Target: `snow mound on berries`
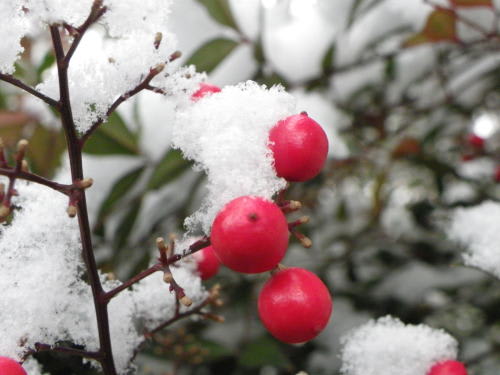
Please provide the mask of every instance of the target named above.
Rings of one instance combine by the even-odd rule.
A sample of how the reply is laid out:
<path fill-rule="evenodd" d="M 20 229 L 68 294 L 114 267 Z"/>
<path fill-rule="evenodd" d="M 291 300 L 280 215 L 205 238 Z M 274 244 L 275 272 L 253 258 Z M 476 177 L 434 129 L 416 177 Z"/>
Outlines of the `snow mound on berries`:
<path fill-rule="evenodd" d="M 65 212 L 68 202 L 66 196 L 39 185 L 16 181 L 16 188 L 20 191 L 15 203 L 19 207 L 10 226 L 0 226 L 0 289 L 2 293 L 0 300 L 0 353 L 19 360 L 23 353 L 37 342 L 53 345 L 61 341 L 69 341 L 83 346 L 88 350 L 97 350 L 99 346 L 95 314 L 90 286 L 83 279 L 85 267 L 81 255 L 81 247 L 77 220 L 69 218 Z M 109 322 L 114 356 L 118 373 L 127 374 L 130 367 L 130 362 L 136 348 L 143 340 L 144 329 L 152 328 L 173 317 L 175 313 L 175 297 L 163 281 L 160 273 L 142 281 L 129 290 L 122 292 L 109 304 Z M 195 304 L 199 303 L 207 296 L 193 265 L 186 261 L 171 267 L 173 274 Z M 118 285 L 119 281 L 106 280 L 106 275 L 100 275 L 104 289 L 109 290 Z"/>
<path fill-rule="evenodd" d="M 344 336 L 341 340 L 343 345 L 342 355 L 342 364 L 341 373 L 347 375 L 426 375 L 431 366 L 437 362 L 448 359 L 455 359 L 457 354 L 457 343 L 454 338 L 442 330 L 434 329 L 425 325 L 406 325 L 396 318 L 389 316 L 376 320 L 372 320 Z"/>
<path fill-rule="evenodd" d="M 500 278 L 500 203 L 491 201 L 488 201 L 476 206 L 467 208 L 459 208 L 454 210 L 451 221 L 446 230 L 448 235 L 451 239 L 459 242 L 467 246 L 467 250 L 464 256 L 464 264 L 479 268 Z"/>
<path fill-rule="evenodd" d="M 273 159 L 268 146 L 268 133 L 277 121 L 297 112 L 295 100 L 280 87 L 267 88 L 250 81 L 233 86 L 225 87 L 221 92 L 207 96 L 193 104 L 185 107 L 178 112 L 173 132 L 173 146 L 181 149 L 186 158 L 194 160 L 199 168 L 208 174 L 208 193 L 200 210 L 185 220 L 188 230 L 194 231 L 200 224 L 204 232 L 208 235 L 214 217 L 224 204 L 237 197 L 245 195 L 255 195 L 269 199 L 285 186 L 285 181 L 277 177 L 272 164 Z"/>

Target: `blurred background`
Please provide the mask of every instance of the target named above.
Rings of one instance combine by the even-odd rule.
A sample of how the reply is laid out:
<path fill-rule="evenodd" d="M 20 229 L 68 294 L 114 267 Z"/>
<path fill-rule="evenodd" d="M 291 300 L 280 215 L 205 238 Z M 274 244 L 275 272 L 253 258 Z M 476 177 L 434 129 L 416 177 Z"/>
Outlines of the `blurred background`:
<path fill-rule="evenodd" d="M 312 217 L 303 230 L 314 242 L 311 249 L 304 249 L 293 239 L 284 264 L 314 270 L 327 284 L 334 298 L 334 312 L 327 329 L 316 339 L 304 345 L 284 345 L 267 334 L 256 317 L 256 297 L 267 275 L 246 276 L 223 269 L 207 286 L 220 282 L 226 304 L 218 310 L 226 322 L 185 321 L 150 341 L 138 358 L 141 374 L 257 374 L 262 375 L 295 374 L 301 370 L 311 374 L 338 374 L 340 337 L 350 329 L 374 317 L 391 314 L 410 324 L 424 323 L 447 330 L 460 342 L 460 359 L 466 362 L 472 375 L 497 375 L 500 368 L 500 284 L 486 273 L 462 265 L 462 248 L 445 235 L 451 212 L 458 207 L 470 207 L 488 200 L 500 201 L 500 1 L 481 0 L 175 0 L 169 28 L 177 35 L 183 64 L 195 64 L 198 71 L 207 71 L 207 81 L 222 87 L 251 79 L 266 85 L 282 85 L 297 98 L 300 107 L 323 126 L 330 140 L 329 160 L 322 174 L 309 182 L 292 184 L 286 198 L 303 202 L 301 214 Z M 205 175 L 193 170 L 178 150 L 169 149 L 169 126 L 175 109 L 167 98 L 146 92 L 127 102 L 87 144 L 85 162 L 86 174 L 96 180 L 89 201 L 98 259 L 102 269 L 124 280 L 148 266 L 154 238 L 172 232 L 183 233 L 183 219 L 197 209 L 204 194 Z M 12 147 L 22 136 L 30 139 L 30 167 L 35 172 L 51 178 L 64 163 L 64 138 L 56 116 L 36 100 L 0 83 L 0 136 Z M 47 35 L 34 35 L 24 40 L 25 52 L 15 75 L 34 86 L 55 61 Z M 40 356 L 50 374 L 92 374 L 80 361 L 55 364 L 54 357 Z"/>

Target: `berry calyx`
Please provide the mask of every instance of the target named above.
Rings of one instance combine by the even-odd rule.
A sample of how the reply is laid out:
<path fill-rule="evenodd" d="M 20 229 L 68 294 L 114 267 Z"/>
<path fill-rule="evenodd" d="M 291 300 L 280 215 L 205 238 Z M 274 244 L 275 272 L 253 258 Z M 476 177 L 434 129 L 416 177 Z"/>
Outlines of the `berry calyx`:
<path fill-rule="evenodd" d="M 205 83 L 200 83 L 200 86 L 198 90 L 192 94 L 191 98 L 193 101 L 197 101 L 206 96 L 211 94 L 220 92 L 221 90 L 218 86 Z"/>
<path fill-rule="evenodd" d="M 332 299 L 326 286 L 313 272 L 300 268 L 287 268 L 278 271 L 266 282 L 258 297 L 258 309 L 260 318 L 267 330 L 276 338 L 287 343 L 300 343 L 308 341 L 316 337 L 328 323 L 332 310 Z"/>
<path fill-rule="evenodd" d="M 454 360 L 445 360 L 447 361 L 440 362 L 434 365 L 430 370 L 427 375 L 467 375 L 467 371 L 465 367 L 461 362 Z"/>
<path fill-rule="evenodd" d="M 206 280 L 216 275 L 219 269 L 220 262 L 215 253 L 211 245 L 207 247 L 202 249 L 193 254 L 193 256 L 197 263 L 197 268 L 199 273 L 202 280 Z"/>
<path fill-rule="evenodd" d="M 289 231 L 286 219 L 280 208 L 275 204 L 261 197 L 249 196 L 244 196 L 235 199 L 225 205 L 217 215 L 212 225 L 211 242 L 216 255 L 223 264 L 236 271 L 246 273 L 258 273 L 268 271 L 274 268 L 285 255 L 288 244 Z"/>
<path fill-rule="evenodd" d="M 305 111 L 300 114 L 292 115 L 280 121 L 271 129 L 269 138 L 270 144 L 270 148 L 274 157 L 274 165 L 278 176 L 284 178 L 289 181 L 305 181 L 317 176 L 323 167 L 327 157 L 328 149 L 328 140 L 326 134 L 319 124 L 308 116 Z"/>
<path fill-rule="evenodd" d="M 27 373 L 26 372 L 18 362 L 10 358 L 6 357 L 1 357 L 0 355 L 0 374 L 5 375 L 27 375 Z"/>

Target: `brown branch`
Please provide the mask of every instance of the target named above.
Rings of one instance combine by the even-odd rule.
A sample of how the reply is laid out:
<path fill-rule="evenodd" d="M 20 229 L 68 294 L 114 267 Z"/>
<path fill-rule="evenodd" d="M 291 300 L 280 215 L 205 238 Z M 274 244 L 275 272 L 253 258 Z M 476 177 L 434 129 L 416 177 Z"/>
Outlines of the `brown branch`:
<path fill-rule="evenodd" d="M 45 95 L 11 75 L 0 73 L 0 80 L 7 82 L 17 87 L 38 98 L 42 100 L 46 103 L 55 108 L 59 110 L 59 102 Z"/>
<path fill-rule="evenodd" d="M 102 360 L 102 353 L 99 352 L 89 351 L 67 347 L 53 346 L 47 344 L 39 343 L 35 343 L 35 349 L 30 350 L 26 355 L 32 354 L 38 352 L 55 352 L 78 356 L 85 358 L 97 360 Z"/>
<path fill-rule="evenodd" d="M 82 25 L 76 28 L 71 28 L 72 31 L 77 33 L 75 37 L 63 60 L 63 64 L 68 65 L 72 57 L 84 35 L 88 28 L 98 20 L 107 11 L 107 7 L 103 6 L 103 0 L 95 0 L 92 6 L 91 11 L 89 15 Z"/>
<path fill-rule="evenodd" d="M 97 323 L 100 347 L 99 351 L 103 356 L 99 359 L 105 375 L 117 375 L 112 352 L 107 304 L 103 299 L 104 293 L 100 280 L 93 250 L 86 200 L 85 191 L 82 189 L 76 207 L 77 210 L 82 248 L 82 254 L 86 267 L 87 274 L 93 297 Z M 51 25 L 50 30 L 57 63 L 60 96 L 61 116 L 62 124 L 65 131 L 65 135 L 68 149 L 72 179 L 75 182 L 83 180 L 82 151 L 75 127 L 72 113 L 68 80 L 68 66 L 65 62 L 65 58 L 61 38 L 57 25 Z"/>
<path fill-rule="evenodd" d="M 166 64 L 162 63 L 151 69 L 144 79 L 134 88 L 123 94 L 116 99 L 112 104 L 106 113 L 104 117 L 97 120 L 93 123 L 89 129 L 81 136 L 80 141 L 80 147 L 84 148 L 83 147 L 85 143 L 88 139 L 99 127 L 103 123 L 122 103 L 135 95 L 143 90 L 150 90 L 150 83 L 164 68 Z M 172 54 L 167 61 L 167 63 L 171 62 L 175 60 L 181 56 L 180 52 L 177 51 Z"/>
<path fill-rule="evenodd" d="M 42 185 L 46 186 L 65 195 L 69 195 L 72 189 L 73 189 L 73 185 L 61 184 L 38 175 L 30 172 L 18 171 L 14 168 L 0 168 L 0 174 L 9 177 L 13 177 L 17 179 L 21 179 L 32 182 Z"/>

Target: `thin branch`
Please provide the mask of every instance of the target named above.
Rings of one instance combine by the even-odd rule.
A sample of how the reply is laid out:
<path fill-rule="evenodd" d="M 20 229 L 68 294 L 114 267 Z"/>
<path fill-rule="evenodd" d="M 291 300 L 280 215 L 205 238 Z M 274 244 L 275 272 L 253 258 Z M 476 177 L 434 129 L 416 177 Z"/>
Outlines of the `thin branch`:
<path fill-rule="evenodd" d="M 59 110 L 59 102 L 45 95 L 11 75 L 0 73 L 0 80 L 7 82 L 25 91 L 42 100 L 51 106 Z"/>
<path fill-rule="evenodd" d="M 150 82 L 164 69 L 165 65 L 166 64 L 162 63 L 151 69 L 145 78 L 134 88 L 123 94 L 116 99 L 110 107 L 103 118 L 101 118 L 94 122 L 89 129 L 81 136 L 80 141 L 80 147 L 82 147 L 88 139 L 107 118 L 125 101 L 132 97 L 143 90 L 151 90 Z M 175 60 L 181 56 L 180 52 L 177 51 L 172 54 L 167 61 L 167 63 L 171 62 Z"/>
<path fill-rule="evenodd" d="M 103 6 L 103 0 L 95 0 L 92 6 L 91 12 L 87 18 L 82 25 L 77 28 L 72 28 L 77 34 L 67 52 L 63 62 L 67 67 L 72 57 L 84 35 L 88 28 L 94 23 L 107 11 L 107 7 Z"/>
<path fill-rule="evenodd" d="M 21 179 L 33 182 L 42 185 L 46 186 L 54 190 L 66 195 L 70 195 L 71 190 L 75 189 L 73 185 L 61 184 L 38 175 L 30 172 L 27 172 L 10 168 L 0 168 L 0 174 L 11 178 Z"/>

